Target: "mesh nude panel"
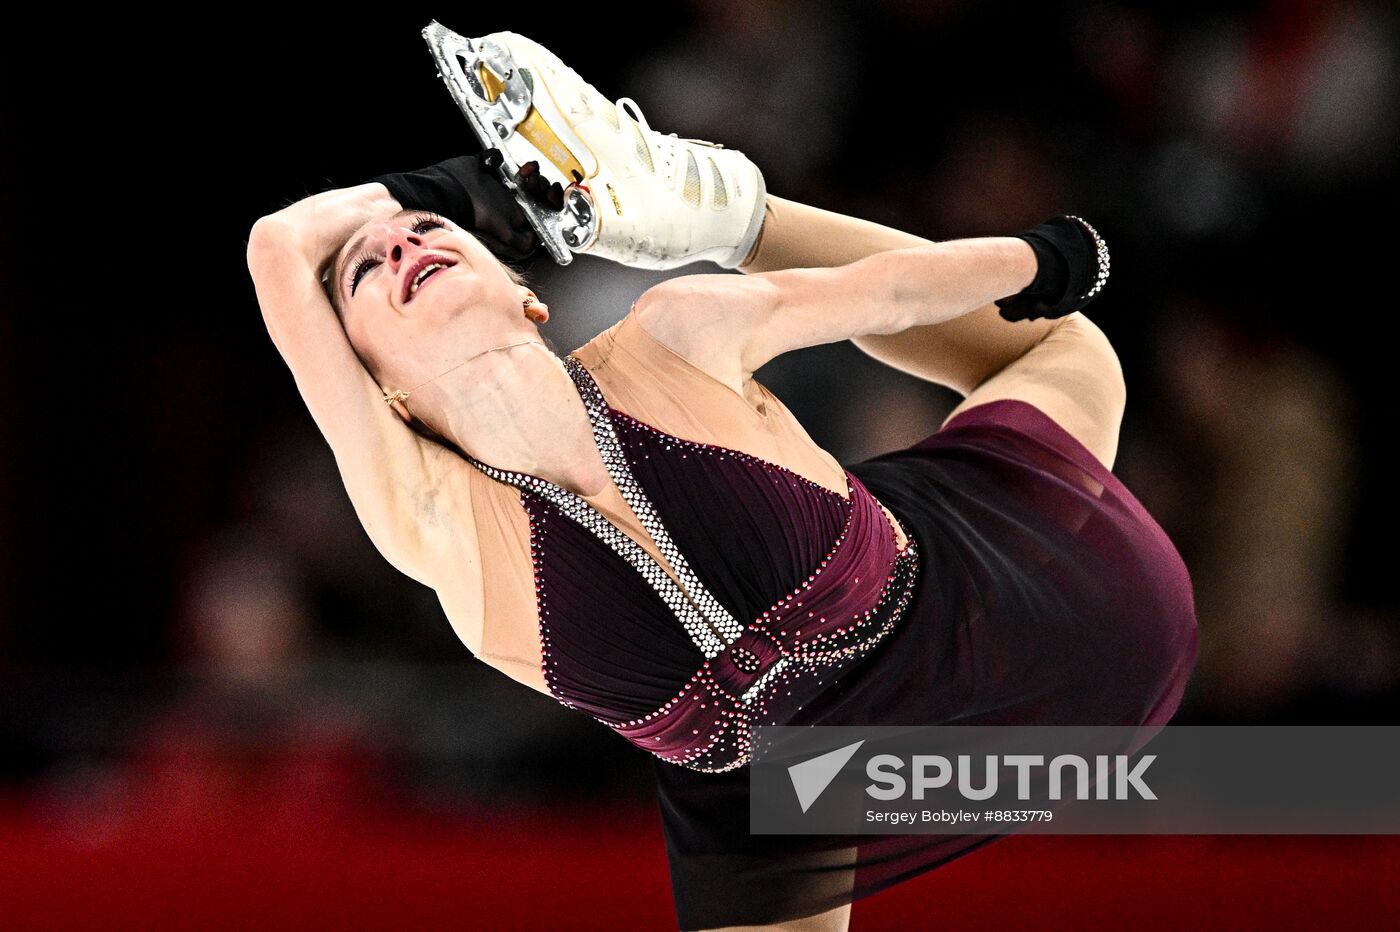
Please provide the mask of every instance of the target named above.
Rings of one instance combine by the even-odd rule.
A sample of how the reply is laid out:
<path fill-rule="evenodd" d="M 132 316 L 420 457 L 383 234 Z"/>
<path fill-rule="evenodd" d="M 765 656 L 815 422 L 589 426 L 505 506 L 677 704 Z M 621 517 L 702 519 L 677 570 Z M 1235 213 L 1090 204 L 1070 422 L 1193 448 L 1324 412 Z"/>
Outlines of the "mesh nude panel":
<path fill-rule="evenodd" d="M 684 199 L 693 207 L 699 207 L 701 200 L 701 184 L 698 166 L 693 153 L 687 150 L 687 169 L 683 192 Z"/>
<path fill-rule="evenodd" d="M 722 209 L 726 207 L 728 202 L 726 189 L 723 178 L 718 167 L 712 158 L 707 156 L 711 171 L 714 187 L 712 199 L 713 206 L 717 209 Z"/>
<path fill-rule="evenodd" d="M 655 174 L 655 167 L 648 147 L 642 131 L 639 125 L 633 122 L 632 126 L 635 136 L 636 153 L 639 161 L 642 162 L 650 173 Z"/>

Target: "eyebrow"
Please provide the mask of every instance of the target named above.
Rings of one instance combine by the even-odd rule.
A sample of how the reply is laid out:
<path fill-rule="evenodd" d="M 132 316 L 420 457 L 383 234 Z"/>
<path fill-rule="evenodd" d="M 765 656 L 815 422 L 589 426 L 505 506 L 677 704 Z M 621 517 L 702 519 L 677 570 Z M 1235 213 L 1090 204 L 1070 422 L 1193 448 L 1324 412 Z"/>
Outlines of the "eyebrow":
<path fill-rule="evenodd" d="M 338 294 L 344 285 L 343 279 L 344 273 L 344 262 L 358 253 L 363 246 L 368 234 L 362 234 L 352 242 L 348 248 L 341 253 L 334 265 L 333 272 L 335 276 L 335 287 Z M 386 219 L 395 220 L 401 217 L 421 212 L 415 208 L 403 208 Z"/>

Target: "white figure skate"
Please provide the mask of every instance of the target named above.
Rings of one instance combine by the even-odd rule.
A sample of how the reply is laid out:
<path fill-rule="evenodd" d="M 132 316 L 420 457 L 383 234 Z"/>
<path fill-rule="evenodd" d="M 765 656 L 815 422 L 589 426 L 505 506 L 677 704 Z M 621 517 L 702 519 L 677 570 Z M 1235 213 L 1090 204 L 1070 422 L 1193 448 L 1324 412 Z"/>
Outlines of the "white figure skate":
<path fill-rule="evenodd" d="M 438 73 L 483 147 L 501 151 L 500 176 L 513 192 L 547 250 L 559 265 L 567 265 L 575 254 L 596 255 L 636 268 L 669 269 L 703 260 L 736 269 L 756 242 L 764 217 L 766 186 L 761 171 L 741 152 L 704 140 L 680 138 L 651 130 L 634 101 L 623 96 L 615 105 L 540 44 L 514 32 L 499 32 L 471 40 L 433 21 L 422 33 L 438 66 Z M 515 181 L 516 172 L 529 161 L 537 161 L 546 183 L 558 180 L 565 186 L 563 210 L 552 210 L 527 195 Z"/>

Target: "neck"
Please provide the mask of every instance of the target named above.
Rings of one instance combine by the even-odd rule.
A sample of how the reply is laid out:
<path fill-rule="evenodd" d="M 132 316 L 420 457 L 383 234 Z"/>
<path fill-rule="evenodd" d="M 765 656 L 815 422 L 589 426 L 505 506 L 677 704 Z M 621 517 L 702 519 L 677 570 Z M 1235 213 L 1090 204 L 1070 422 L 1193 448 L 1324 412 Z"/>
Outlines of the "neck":
<path fill-rule="evenodd" d="M 488 352 L 434 382 L 432 396 L 420 399 L 439 415 L 430 425 L 472 457 L 498 468 L 537 476 L 584 496 L 597 496 L 612 486 L 596 448 L 587 411 L 561 359 L 542 343 L 532 342 Z"/>

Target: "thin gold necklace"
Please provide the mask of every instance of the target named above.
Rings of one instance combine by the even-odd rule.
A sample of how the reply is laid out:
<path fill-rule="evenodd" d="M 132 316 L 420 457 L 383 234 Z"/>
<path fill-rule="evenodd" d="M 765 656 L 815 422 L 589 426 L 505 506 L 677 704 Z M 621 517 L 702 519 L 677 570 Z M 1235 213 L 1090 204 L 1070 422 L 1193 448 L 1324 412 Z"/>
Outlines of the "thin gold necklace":
<path fill-rule="evenodd" d="M 408 390 L 398 390 L 391 394 L 384 394 L 383 399 L 387 404 L 391 404 L 395 401 L 401 402 L 407 399 L 412 392 L 459 368 L 474 359 L 480 356 L 493 351 L 532 343 L 544 345 L 543 341 L 537 340 L 526 340 L 487 349 L 475 354 L 436 376 L 421 383 Z"/>

